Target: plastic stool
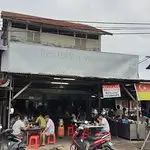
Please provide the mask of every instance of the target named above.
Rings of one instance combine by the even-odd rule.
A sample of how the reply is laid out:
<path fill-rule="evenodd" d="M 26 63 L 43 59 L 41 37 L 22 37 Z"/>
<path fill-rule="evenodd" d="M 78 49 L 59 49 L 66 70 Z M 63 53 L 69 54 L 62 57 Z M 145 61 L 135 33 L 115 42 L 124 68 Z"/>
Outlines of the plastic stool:
<path fill-rule="evenodd" d="M 29 144 L 28 147 L 30 150 L 31 147 L 38 148 L 39 148 L 40 144 L 39 143 L 39 136 L 38 135 L 36 136 L 31 136 L 29 140 Z"/>
<path fill-rule="evenodd" d="M 49 137 L 48 135 L 47 144 L 56 144 L 56 137 L 55 132 L 53 135 L 52 133 Z"/>
<path fill-rule="evenodd" d="M 74 133 L 74 127 L 73 126 L 69 126 L 67 130 L 67 134 L 68 136 L 72 136 Z"/>
<path fill-rule="evenodd" d="M 90 129 L 85 129 L 84 134 L 85 136 L 89 136 L 90 134 Z"/>

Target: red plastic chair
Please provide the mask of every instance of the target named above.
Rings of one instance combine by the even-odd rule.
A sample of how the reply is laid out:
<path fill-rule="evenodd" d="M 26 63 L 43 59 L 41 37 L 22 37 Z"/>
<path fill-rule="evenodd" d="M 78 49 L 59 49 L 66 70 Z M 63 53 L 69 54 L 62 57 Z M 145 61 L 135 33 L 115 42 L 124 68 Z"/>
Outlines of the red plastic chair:
<path fill-rule="evenodd" d="M 37 149 L 37 147 L 38 149 L 40 145 L 39 136 L 37 135 L 35 136 L 30 136 L 28 147 L 28 149 L 29 149 L 33 147 Z"/>
<path fill-rule="evenodd" d="M 56 144 L 56 137 L 55 132 L 53 135 L 52 133 L 49 137 L 48 135 L 47 144 Z"/>
<path fill-rule="evenodd" d="M 67 135 L 69 136 L 73 136 L 74 132 L 74 126 L 68 126 L 67 131 Z"/>
<path fill-rule="evenodd" d="M 83 133 L 83 137 L 86 138 L 90 136 L 90 129 L 85 129 Z"/>

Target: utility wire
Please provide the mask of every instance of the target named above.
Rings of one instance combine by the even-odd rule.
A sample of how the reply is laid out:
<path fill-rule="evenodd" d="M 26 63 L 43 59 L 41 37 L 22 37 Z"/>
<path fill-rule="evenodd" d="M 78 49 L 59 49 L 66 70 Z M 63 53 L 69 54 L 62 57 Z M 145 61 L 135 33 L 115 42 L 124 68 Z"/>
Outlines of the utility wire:
<path fill-rule="evenodd" d="M 131 32 L 127 33 L 129 32 L 120 33 L 122 32 L 118 33 L 120 32 L 116 33 L 112 33 L 115 35 L 150 35 L 150 32 L 134 32 L 136 33 L 132 32 L 134 33 Z"/>
<path fill-rule="evenodd" d="M 148 60 L 150 58 L 145 58 L 141 60 L 140 60 L 138 64 L 140 64 Z"/>
<path fill-rule="evenodd" d="M 76 20 L 78 21 L 72 20 L 65 20 L 71 22 L 82 23 L 87 23 L 92 24 L 90 23 L 95 24 L 109 24 L 113 25 L 111 24 L 118 25 L 150 25 L 150 23 L 146 22 L 113 22 L 99 21 L 85 21 L 81 20 L 81 21 Z M 62 21 L 66 21 L 64 20 L 62 20 Z"/>

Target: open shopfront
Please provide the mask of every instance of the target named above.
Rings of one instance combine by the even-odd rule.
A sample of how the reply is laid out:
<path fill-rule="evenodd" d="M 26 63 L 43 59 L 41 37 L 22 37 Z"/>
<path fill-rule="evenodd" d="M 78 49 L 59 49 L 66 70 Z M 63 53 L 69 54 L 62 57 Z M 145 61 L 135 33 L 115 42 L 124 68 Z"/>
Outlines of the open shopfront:
<path fill-rule="evenodd" d="M 120 105 L 126 108 L 129 115 L 129 120 L 127 124 L 121 120 L 116 120 L 113 118 L 109 119 L 111 130 L 112 135 L 118 136 L 124 138 L 132 140 L 133 139 L 144 139 L 146 135 L 145 128 L 145 122 L 139 121 L 141 119 L 137 116 L 137 112 L 140 116 L 139 109 L 137 111 L 137 104 L 140 109 L 140 106 L 138 102 L 134 97 L 136 97 L 136 92 L 134 87 L 134 83 L 138 83 L 138 80 L 129 80 L 107 79 L 85 78 L 54 76 L 47 76 L 32 75 L 16 74 L 12 74 L 13 84 L 13 97 L 12 105 L 16 110 L 22 114 L 29 115 L 34 115 L 37 113 L 36 110 L 40 105 L 43 111 L 44 109 L 43 113 L 49 113 L 56 124 L 57 125 L 58 120 L 61 116 L 65 121 L 65 112 L 69 110 L 70 107 L 73 112 L 73 109 L 82 106 L 87 115 L 87 119 L 90 119 L 91 111 L 92 108 L 96 108 L 100 111 L 102 108 L 109 109 L 113 109 L 116 105 Z M 56 111 L 61 108 L 62 111 L 60 116 Z M 104 86 L 107 87 L 105 95 L 104 94 Z"/>
<path fill-rule="evenodd" d="M 65 110 L 65 101 L 69 106 L 76 105 L 83 105 L 88 117 L 90 114 L 90 107 L 98 106 L 99 111 L 105 102 L 103 98 L 102 89 L 102 85 L 106 84 L 117 84 L 121 85 L 121 90 L 126 90 L 122 88 L 128 83 L 129 84 L 133 81 L 138 80 L 138 64 L 139 58 L 137 57 L 139 56 L 108 53 L 102 53 L 91 51 L 75 50 L 67 48 L 51 47 L 35 44 L 34 45 L 26 43 L 14 42 L 9 42 L 9 51 L 4 51 L 2 54 L 2 58 L 1 69 L 8 77 L 11 81 L 9 87 L 8 99 L 9 99 L 8 105 L 10 110 L 12 104 L 16 106 L 18 102 L 18 109 L 20 109 L 22 105 L 27 108 L 30 106 L 32 111 L 32 103 L 36 107 L 42 103 L 45 107 L 50 107 L 50 111 L 61 103 Z M 8 127 L 9 125 L 10 115 L 8 115 Z M 53 103 L 54 107 L 52 109 L 51 107 Z M 66 78 L 72 78 L 70 80 Z"/>

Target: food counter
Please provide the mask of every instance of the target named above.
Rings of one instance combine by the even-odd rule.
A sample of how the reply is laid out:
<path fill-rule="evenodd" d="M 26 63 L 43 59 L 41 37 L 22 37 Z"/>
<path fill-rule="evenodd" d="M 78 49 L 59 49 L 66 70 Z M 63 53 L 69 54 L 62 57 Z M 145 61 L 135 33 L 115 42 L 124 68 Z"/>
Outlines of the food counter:
<path fill-rule="evenodd" d="M 135 140 L 138 139 L 137 134 L 137 124 L 135 123 L 128 123 L 126 124 L 118 121 L 110 120 L 109 121 L 111 133 L 112 135 L 127 139 L 131 140 Z M 146 129 L 145 124 L 139 124 L 139 139 L 145 139 L 146 135 Z"/>

